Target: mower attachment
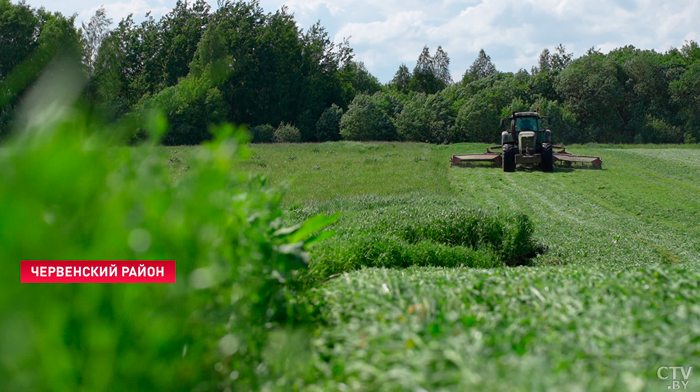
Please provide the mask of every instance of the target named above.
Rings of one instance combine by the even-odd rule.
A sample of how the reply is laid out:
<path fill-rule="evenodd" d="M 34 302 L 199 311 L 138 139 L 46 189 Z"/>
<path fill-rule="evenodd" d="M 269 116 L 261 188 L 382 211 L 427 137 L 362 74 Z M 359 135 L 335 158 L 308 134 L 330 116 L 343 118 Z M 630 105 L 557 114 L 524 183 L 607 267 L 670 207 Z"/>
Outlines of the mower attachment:
<path fill-rule="evenodd" d="M 492 152 L 491 149 L 501 149 L 503 146 L 494 146 L 487 149 L 486 153 L 461 154 L 453 155 L 451 159 L 451 165 L 455 166 L 464 164 L 467 165 L 474 162 L 490 162 L 495 166 L 502 167 L 502 153 Z M 554 162 L 561 161 L 568 165 L 575 163 L 584 164 L 592 164 L 595 169 L 602 169 L 602 161 L 601 157 L 576 155 L 567 152 L 562 146 L 554 146 L 554 148 L 561 148 L 561 150 L 553 153 Z M 529 156 L 518 154 L 516 157 L 516 162 L 526 164 L 535 164 L 540 162 L 539 154 Z"/>
<path fill-rule="evenodd" d="M 493 146 L 484 153 L 463 154 L 453 155 L 451 159 L 451 165 L 454 166 L 462 164 L 468 164 L 471 162 L 491 162 L 495 166 L 502 167 L 502 158 L 500 153 L 492 152 L 491 149 L 501 149 L 503 146 Z"/>
<path fill-rule="evenodd" d="M 592 164 L 594 168 L 598 169 L 602 169 L 602 160 L 600 157 L 590 156 L 575 155 L 568 152 L 562 147 L 562 150 L 553 154 L 555 162 L 559 161 L 566 162 L 567 166 L 573 163 L 579 163 L 584 164 L 588 163 Z"/>

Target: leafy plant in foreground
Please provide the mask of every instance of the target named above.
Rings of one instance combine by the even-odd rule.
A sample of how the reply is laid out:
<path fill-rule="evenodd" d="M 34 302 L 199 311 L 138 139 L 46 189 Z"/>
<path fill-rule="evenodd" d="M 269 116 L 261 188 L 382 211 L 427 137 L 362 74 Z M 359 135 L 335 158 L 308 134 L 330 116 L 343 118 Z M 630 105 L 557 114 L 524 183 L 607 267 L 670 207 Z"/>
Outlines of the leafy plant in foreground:
<path fill-rule="evenodd" d="M 307 270 L 308 256 L 304 246 L 319 238 L 307 238 L 334 220 L 320 215 L 293 227 L 283 227 L 279 205 L 280 194 L 270 189 L 263 177 L 252 177 L 236 169 L 236 160 L 247 155 L 245 132 L 227 125 L 215 129 L 215 138 L 193 153 L 187 174 L 177 181 L 169 174 L 166 152 L 152 144 L 129 148 L 112 145 L 103 135 L 110 133 L 92 125 L 86 117 L 66 107 L 70 117 L 25 128 L 1 150 L 0 161 L 0 273 L 8 277 L 17 275 L 19 260 L 177 260 L 177 283 L 170 285 L 148 284 L 20 284 L 18 279 L 10 279 L 0 289 L 0 343 L 2 351 L 0 390 L 92 391 L 145 390 L 258 390 L 277 377 L 286 357 L 265 355 L 271 348 L 267 337 L 296 333 L 288 327 L 308 322 L 294 282 Z M 166 130 L 165 119 L 155 118 L 150 127 L 153 132 Z"/>

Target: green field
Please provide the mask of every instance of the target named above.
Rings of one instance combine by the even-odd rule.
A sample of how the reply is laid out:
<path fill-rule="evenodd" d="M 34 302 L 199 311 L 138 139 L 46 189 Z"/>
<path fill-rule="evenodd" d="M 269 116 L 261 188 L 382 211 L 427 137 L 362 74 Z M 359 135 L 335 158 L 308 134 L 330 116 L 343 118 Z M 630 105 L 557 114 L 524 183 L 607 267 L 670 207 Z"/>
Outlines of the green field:
<path fill-rule="evenodd" d="M 700 367 L 700 150 L 696 147 L 626 146 L 577 146 L 571 152 L 602 156 L 604 171 L 556 167 L 552 174 L 527 169 L 509 174 L 490 167 L 466 168 L 448 166 L 452 153 L 481 152 L 485 146 L 460 144 L 446 146 L 394 143 L 367 144 L 345 142 L 301 145 L 253 145 L 253 156 L 242 167 L 287 189 L 284 201 L 291 221 L 320 213 L 343 213 L 335 225 L 336 237 L 313 246 L 311 265 L 318 278 L 311 290 L 311 298 L 319 305 L 321 318 L 313 342 L 313 370 L 305 387 L 310 390 L 405 390 L 594 391 L 600 390 L 665 391 L 670 382 L 657 379 L 656 370 L 662 366 Z M 373 237 L 382 244 L 421 223 L 464 213 L 482 212 L 486 219 L 508 221 L 526 213 L 533 226 L 532 239 L 540 249 L 518 267 L 506 267 L 488 246 L 460 246 L 428 236 L 418 241 L 401 241 L 400 250 L 382 253 L 382 245 L 374 245 L 375 257 L 357 258 L 348 243 Z M 176 177 L 186 171 L 191 148 L 170 148 L 171 168 Z M 450 267 L 433 267 L 415 258 L 423 254 Z M 700 390 L 700 376 L 692 373 L 687 390 Z M 466 252 L 465 261 L 450 262 Z M 393 263 L 396 253 L 406 260 Z M 401 227 L 393 233 L 392 222 Z"/>

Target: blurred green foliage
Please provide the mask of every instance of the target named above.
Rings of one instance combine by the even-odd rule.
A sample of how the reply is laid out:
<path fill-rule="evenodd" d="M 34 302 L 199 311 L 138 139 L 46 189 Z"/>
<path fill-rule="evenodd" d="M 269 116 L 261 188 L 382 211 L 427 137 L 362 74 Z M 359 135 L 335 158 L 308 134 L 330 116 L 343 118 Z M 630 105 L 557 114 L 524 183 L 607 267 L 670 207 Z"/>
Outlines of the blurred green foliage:
<path fill-rule="evenodd" d="M 14 5 L 8 0 L 0 0 L 0 65 L 0 135 L 0 139 L 8 134 L 19 113 L 17 108 L 22 95 L 28 91 L 28 86 L 35 82 L 45 69 L 59 54 L 79 56 L 82 50 L 79 31 L 74 26 L 75 16 L 66 17 L 59 13 L 51 13 L 43 8 L 33 9 L 23 2 Z M 21 69 L 23 72 L 11 72 L 15 69 Z"/>
<path fill-rule="evenodd" d="M 317 239 L 311 236 L 334 220 L 320 215 L 294 227 L 284 227 L 279 202 L 281 194 L 267 186 L 264 176 L 252 177 L 237 168 L 237 161 L 248 156 L 246 132 L 228 125 L 213 128 L 214 139 L 197 150 L 188 163 L 186 174 L 175 180 L 168 169 L 168 158 L 156 142 L 168 125 L 163 115 L 149 115 L 144 126 L 154 142 L 136 147 L 116 147 L 112 140 L 119 129 L 95 125 L 84 112 L 59 103 L 29 112 L 28 116 L 47 119 L 40 123 L 28 123 L 0 151 L 0 273 L 7 278 L 0 291 L 0 390 L 85 391 L 183 390 L 257 390 L 277 379 L 289 355 L 304 349 L 304 340 L 290 326 L 304 324 L 308 319 L 306 308 L 298 303 L 297 279 L 307 268 L 308 256 L 303 247 Z M 16 277 L 20 260 L 173 260 L 177 261 L 177 284 L 20 284 Z M 46 116 L 47 107 L 59 108 L 63 116 Z M 296 350 L 286 350 L 280 341 L 295 345 Z M 268 336 L 276 336 L 273 348 L 268 342 Z"/>

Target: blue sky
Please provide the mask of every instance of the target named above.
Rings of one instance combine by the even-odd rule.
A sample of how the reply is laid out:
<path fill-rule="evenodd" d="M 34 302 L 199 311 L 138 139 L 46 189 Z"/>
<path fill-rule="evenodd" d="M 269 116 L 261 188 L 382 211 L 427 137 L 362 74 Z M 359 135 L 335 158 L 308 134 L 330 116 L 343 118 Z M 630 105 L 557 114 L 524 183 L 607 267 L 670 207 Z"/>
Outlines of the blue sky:
<path fill-rule="evenodd" d="M 672 47 L 680 47 L 687 40 L 700 41 L 700 0 L 445 0 L 431 1 L 409 0 L 292 0 L 286 1 L 260 0 L 265 11 L 273 12 L 285 4 L 293 12 L 300 27 L 305 28 L 320 20 L 337 42 L 348 36 L 358 61 L 363 61 L 369 70 L 383 82 L 389 81 L 402 62 L 412 69 L 424 45 L 429 45 L 432 54 L 440 44 L 449 54 L 453 78 L 458 80 L 475 59 L 479 50 L 483 48 L 499 70 L 514 72 L 521 68 L 531 69 L 543 48 L 553 49 L 560 42 L 577 57 L 592 47 L 606 51 L 629 44 L 639 48 L 665 51 Z M 116 21 L 132 13 L 138 22 L 149 10 L 156 19 L 168 12 L 177 0 L 26 0 L 30 5 L 70 15 L 77 12 L 79 21 L 89 18 L 100 5 L 104 5 L 108 15 Z M 207 0 L 215 10 L 217 0 Z"/>

